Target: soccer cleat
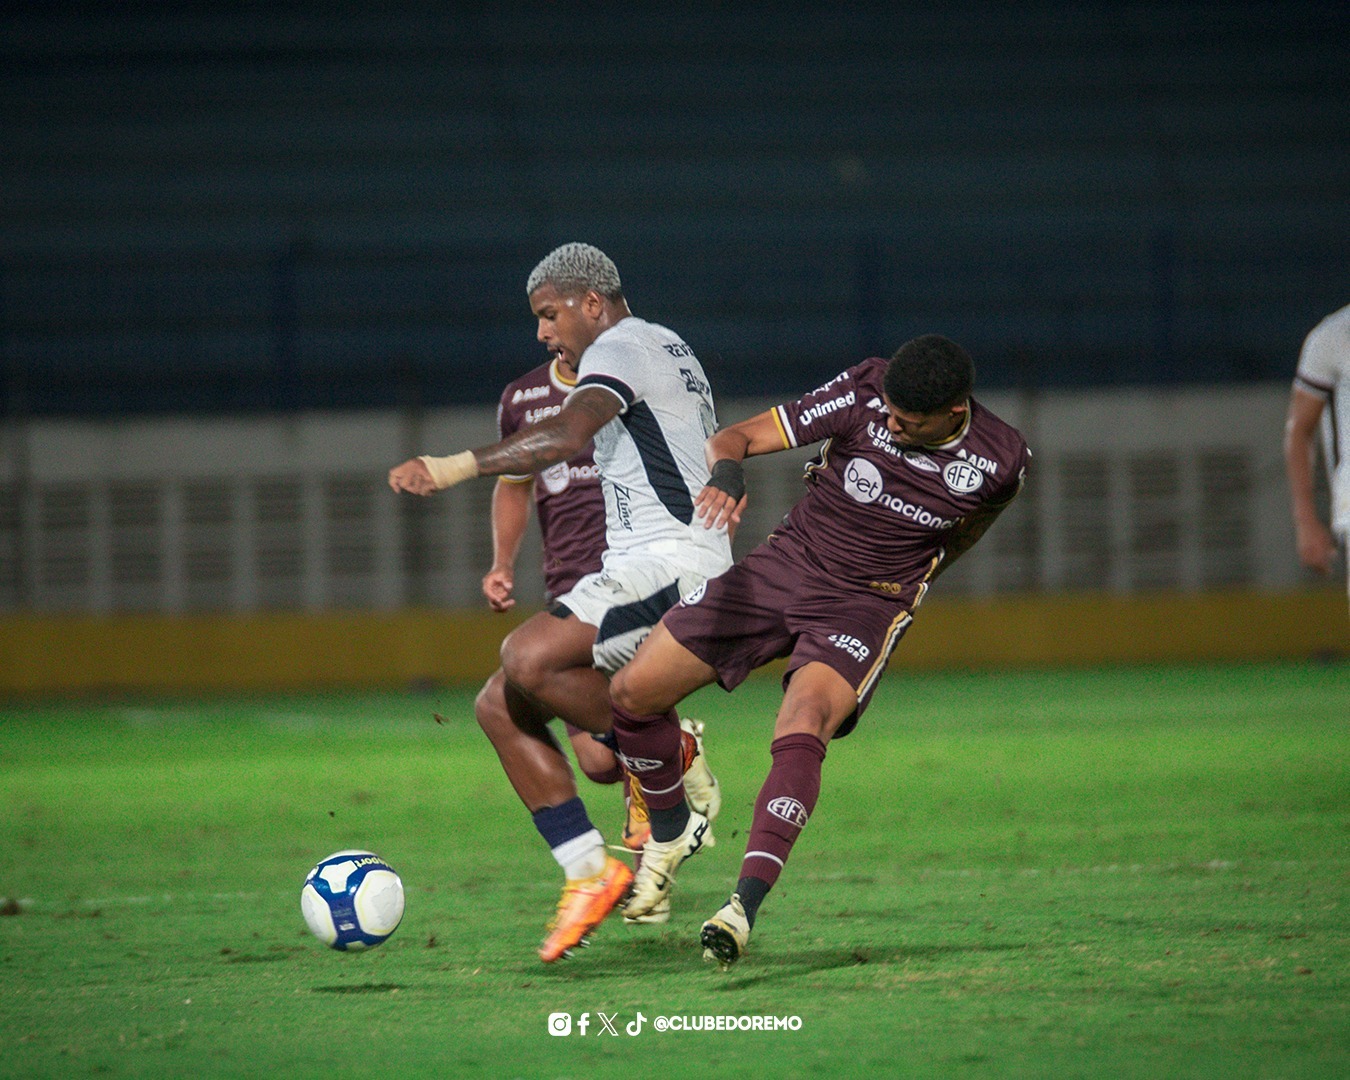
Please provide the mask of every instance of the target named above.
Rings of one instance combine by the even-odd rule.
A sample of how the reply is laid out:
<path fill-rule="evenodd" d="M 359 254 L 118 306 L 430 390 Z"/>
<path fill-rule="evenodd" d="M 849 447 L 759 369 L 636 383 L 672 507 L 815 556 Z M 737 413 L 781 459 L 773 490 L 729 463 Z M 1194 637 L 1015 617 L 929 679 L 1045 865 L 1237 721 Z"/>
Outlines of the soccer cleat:
<path fill-rule="evenodd" d="M 682 834 L 673 840 L 664 843 L 649 838 L 643 850 L 641 864 L 633 882 L 633 890 L 625 910 L 625 922 L 634 923 L 659 912 L 663 904 L 668 905 L 675 872 L 682 863 L 701 849 L 710 827 L 707 817 L 693 810 Z"/>
<path fill-rule="evenodd" d="M 746 949 L 751 928 L 738 894 L 733 893 L 726 904 L 702 925 L 700 936 L 700 941 L 704 948 L 703 956 L 704 960 L 717 960 L 724 971 L 742 956 Z"/>
<path fill-rule="evenodd" d="M 539 958 L 547 964 L 567 955 L 573 947 L 586 944 L 585 937 L 599 925 L 624 897 L 633 882 L 633 873 L 626 864 L 611 856 L 607 856 L 604 869 L 592 878 L 567 880 L 553 918 L 548 925 L 548 935 L 539 948 Z"/>
<path fill-rule="evenodd" d="M 701 814 L 711 822 L 719 814 L 721 803 L 720 785 L 707 763 L 706 753 L 702 741 L 704 723 L 683 717 L 680 721 L 684 754 L 684 789 L 691 809 Z M 714 842 L 710 833 L 705 839 L 705 846 L 713 846 Z"/>
<path fill-rule="evenodd" d="M 641 925 L 664 924 L 669 922 L 671 910 L 670 900 L 668 895 L 647 913 L 631 917 L 625 912 L 624 923 L 631 925 Z"/>

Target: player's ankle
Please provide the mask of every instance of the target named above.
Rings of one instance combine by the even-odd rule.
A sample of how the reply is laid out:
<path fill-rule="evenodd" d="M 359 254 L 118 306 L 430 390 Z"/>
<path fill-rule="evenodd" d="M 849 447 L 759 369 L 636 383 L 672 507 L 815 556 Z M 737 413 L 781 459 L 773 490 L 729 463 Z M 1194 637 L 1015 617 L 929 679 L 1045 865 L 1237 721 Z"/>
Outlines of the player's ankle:
<path fill-rule="evenodd" d="M 673 841 L 682 835 L 689 821 L 690 809 L 686 801 L 682 800 L 676 806 L 662 809 L 649 806 L 650 820 L 653 840 L 663 843 Z"/>

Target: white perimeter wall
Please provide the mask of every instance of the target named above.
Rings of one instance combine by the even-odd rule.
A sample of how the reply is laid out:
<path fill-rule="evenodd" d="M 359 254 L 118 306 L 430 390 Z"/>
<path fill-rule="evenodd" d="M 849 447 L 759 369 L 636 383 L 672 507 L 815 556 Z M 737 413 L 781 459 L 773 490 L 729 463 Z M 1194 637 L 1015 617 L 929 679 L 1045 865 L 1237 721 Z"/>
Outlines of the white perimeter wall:
<path fill-rule="evenodd" d="M 306 414 L 291 418 L 174 418 L 137 421 L 38 421 L 6 426 L 0 436 L 0 611 L 210 611 L 391 609 L 413 604 L 476 608 L 479 579 L 490 563 L 489 506 L 492 482 L 481 480 L 424 500 L 392 494 L 384 480 L 389 467 L 419 452 L 444 453 L 493 441 L 495 416 L 488 407 L 413 415 L 375 412 Z M 1238 585 L 1281 591 L 1307 583 L 1295 560 L 1280 447 L 1288 385 L 980 395 L 987 404 L 1026 433 L 1036 458 L 1028 488 L 983 541 L 939 585 L 941 592 L 974 595 L 1035 591 L 1197 591 Z M 802 453 L 794 451 L 748 462 L 752 506 L 736 543 L 741 552 L 756 543 L 799 495 Z M 518 567 L 518 594 L 527 605 L 539 599 L 538 547 L 532 536 Z M 729 401 L 719 411 L 723 424 L 749 416 L 772 401 Z"/>

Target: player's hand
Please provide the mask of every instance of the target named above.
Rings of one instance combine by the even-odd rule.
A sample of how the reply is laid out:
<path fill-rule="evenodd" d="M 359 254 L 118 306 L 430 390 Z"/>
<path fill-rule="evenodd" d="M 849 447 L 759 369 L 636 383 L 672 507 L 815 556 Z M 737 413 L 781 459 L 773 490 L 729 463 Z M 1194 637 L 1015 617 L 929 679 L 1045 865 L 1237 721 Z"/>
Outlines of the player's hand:
<path fill-rule="evenodd" d="M 1336 552 L 1336 543 L 1331 533 L 1321 521 L 1307 523 L 1297 529 L 1297 545 L 1300 562 L 1306 567 L 1324 575 L 1331 574 Z"/>
<path fill-rule="evenodd" d="M 744 495 L 737 499 L 720 488 L 708 485 L 700 491 L 694 502 L 696 515 L 703 520 L 705 528 L 726 528 L 734 534 L 735 527 L 739 525 L 748 497 Z"/>
<path fill-rule="evenodd" d="M 516 602 L 512 595 L 514 583 L 513 573 L 510 569 L 493 567 L 482 579 L 482 591 L 492 610 L 498 612 L 507 612 L 515 606 Z"/>
<path fill-rule="evenodd" d="M 395 492 L 407 492 L 423 496 L 435 493 L 438 489 L 425 463 L 419 458 L 414 458 L 390 470 L 388 479 L 391 487 Z"/>

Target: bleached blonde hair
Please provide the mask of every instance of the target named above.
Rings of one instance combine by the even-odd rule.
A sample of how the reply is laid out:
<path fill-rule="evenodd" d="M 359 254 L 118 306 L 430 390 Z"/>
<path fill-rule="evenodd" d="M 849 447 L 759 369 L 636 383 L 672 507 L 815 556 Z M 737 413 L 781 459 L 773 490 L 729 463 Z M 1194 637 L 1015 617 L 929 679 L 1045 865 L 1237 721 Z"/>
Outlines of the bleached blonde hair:
<path fill-rule="evenodd" d="M 622 297 L 622 286 L 618 271 L 613 261 L 599 249 L 586 243 L 572 242 L 558 247 L 539 262 L 527 279 L 527 297 L 543 285 L 550 284 L 561 294 L 578 294 L 593 290 L 611 300 Z"/>

